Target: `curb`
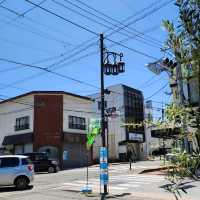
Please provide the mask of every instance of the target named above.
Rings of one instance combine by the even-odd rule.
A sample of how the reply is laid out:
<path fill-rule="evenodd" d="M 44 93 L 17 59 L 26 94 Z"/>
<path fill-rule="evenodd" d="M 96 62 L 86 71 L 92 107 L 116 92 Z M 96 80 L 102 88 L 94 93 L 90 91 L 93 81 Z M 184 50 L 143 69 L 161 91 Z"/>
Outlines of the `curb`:
<path fill-rule="evenodd" d="M 149 169 L 146 169 L 138 173 L 140 174 L 152 172 L 157 171 L 168 169 L 170 167 L 165 166 L 167 167 L 161 167 Z"/>

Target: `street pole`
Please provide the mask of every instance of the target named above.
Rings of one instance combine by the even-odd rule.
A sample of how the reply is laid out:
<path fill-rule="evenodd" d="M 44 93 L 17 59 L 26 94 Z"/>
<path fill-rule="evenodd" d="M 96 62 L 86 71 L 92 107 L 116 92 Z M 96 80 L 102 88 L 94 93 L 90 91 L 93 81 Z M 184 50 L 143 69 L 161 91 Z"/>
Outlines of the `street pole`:
<path fill-rule="evenodd" d="M 104 147 L 106 147 L 105 134 L 105 109 L 104 104 L 105 106 L 104 101 L 104 42 L 104 38 L 103 34 L 100 34 L 100 57 L 101 73 L 101 129 L 102 145 Z M 104 185 L 104 191 L 103 195 L 106 195 L 108 193 L 107 189 L 107 185 Z"/>
<path fill-rule="evenodd" d="M 164 156 L 163 154 L 164 158 L 164 166 L 166 161 L 166 157 L 165 152 L 166 154 L 165 149 L 165 140 L 163 135 L 163 148 Z M 164 121 L 164 116 L 165 112 L 164 114 L 163 102 L 162 105 L 162 124 Z"/>
<path fill-rule="evenodd" d="M 200 62 L 198 62 L 198 85 L 199 89 L 198 87 L 199 91 L 198 100 L 199 103 L 198 108 L 197 123 L 197 129 L 198 139 L 197 144 L 198 142 L 198 148 L 200 148 Z"/>
<path fill-rule="evenodd" d="M 185 98 L 183 88 L 183 83 L 182 70 L 181 65 L 179 62 L 176 69 L 176 75 L 179 85 L 178 83 L 179 88 L 178 88 L 179 90 L 180 100 L 179 104 L 181 107 L 185 106 Z M 187 131 L 187 125 L 185 117 L 183 119 L 183 126 L 184 136 L 183 140 L 184 146 L 184 150 L 186 150 L 186 152 L 189 152 L 189 148 L 187 134 L 188 134 Z"/>

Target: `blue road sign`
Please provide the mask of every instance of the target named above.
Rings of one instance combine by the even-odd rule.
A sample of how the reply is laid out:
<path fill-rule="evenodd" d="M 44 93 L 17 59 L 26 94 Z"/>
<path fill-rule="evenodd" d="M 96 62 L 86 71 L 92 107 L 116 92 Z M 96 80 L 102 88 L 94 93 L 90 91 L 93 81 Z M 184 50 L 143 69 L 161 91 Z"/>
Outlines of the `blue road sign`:
<path fill-rule="evenodd" d="M 107 148 L 103 147 L 101 147 L 100 150 L 100 181 L 102 185 L 107 185 L 108 183 L 108 157 Z"/>

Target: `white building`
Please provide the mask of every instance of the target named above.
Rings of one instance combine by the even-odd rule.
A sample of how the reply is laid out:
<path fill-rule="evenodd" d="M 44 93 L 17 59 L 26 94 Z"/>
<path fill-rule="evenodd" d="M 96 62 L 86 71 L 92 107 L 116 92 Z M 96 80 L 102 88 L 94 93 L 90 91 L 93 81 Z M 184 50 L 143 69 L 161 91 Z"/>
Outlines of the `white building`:
<path fill-rule="evenodd" d="M 12 154 L 26 153 L 34 151 L 46 151 L 50 152 L 50 156 L 59 160 L 61 166 L 65 168 L 69 167 L 82 166 L 86 164 L 86 137 L 88 122 L 92 114 L 92 108 L 93 102 L 90 98 L 74 94 L 61 91 L 34 91 L 0 102 L 0 148 L 4 149 L 4 153 L 14 153 Z M 63 159 L 63 152 L 65 155 L 65 159 Z M 90 158 L 92 158 L 92 154 L 90 154 Z"/>
<path fill-rule="evenodd" d="M 159 138 L 155 138 L 151 136 L 152 127 L 146 125 L 145 128 L 145 136 L 146 140 L 144 144 L 144 153 L 146 157 L 147 155 L 147 157 L 151 155 L 153 150 L 157 149 L 158 147 L 159 149 L 160 143 L 160 142 Z M 145 107 L 145 119 L 148 120 L 153 120 L 153 107 L 152 102 L 153 101 L 149 100 L 147 102 L 146 100 Z"/>
<path fill-rule="evenodd" d="M 112 160 L 119 160 L 117 159 L 126 160 L 127 158 L 127 143 L 131 143 L 134 155 L 133 156 L 135 160 L 143 159 L 143 145 L 142 145 L 145 140 L 144 133 L 144 129 L 140 128 L 134 129 L 130 127 L 125 127 L 124 124 L 125 123 L 133 122 L 138 123 L 144 120 L 143 105 L 143 96 L 141 91 L 135 89 L 121 84 L 111 86 L 106 88 L 110 91 L 110 94 L 105 94 L 105 109 L 109 111 L 109 108 L 117 108 L 114 116 L 108 117 L 108 135 L 109 159 Z M 94 112 L 98 114 L 96 114 L 96 118 L 100 118 L 101 108 L 101 102 L 100 93 L 97 93 L 89 96 L 95 100 L 94 107 Z M 93 158 L 98 160 L 99 154 L 99 149 L 101 145 L 101 136 L 99 135 L 96 139 L 93 148 Z"/>

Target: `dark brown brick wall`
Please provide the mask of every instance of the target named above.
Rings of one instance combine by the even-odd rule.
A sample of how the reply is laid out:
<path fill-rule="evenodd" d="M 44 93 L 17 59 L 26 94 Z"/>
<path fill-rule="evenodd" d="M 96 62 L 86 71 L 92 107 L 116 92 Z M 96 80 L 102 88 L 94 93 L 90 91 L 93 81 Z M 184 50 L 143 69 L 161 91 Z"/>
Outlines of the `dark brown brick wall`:
<path fill-rule="evenodd" d="M 62 147 L 63 133 L 63 96 L 61 95 L 35 95 L 34 98 L 34 150 L 42 146 L 50 145 L 51 146 Z"/>

